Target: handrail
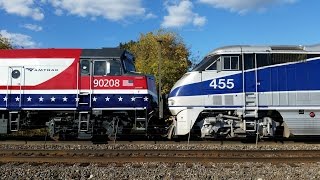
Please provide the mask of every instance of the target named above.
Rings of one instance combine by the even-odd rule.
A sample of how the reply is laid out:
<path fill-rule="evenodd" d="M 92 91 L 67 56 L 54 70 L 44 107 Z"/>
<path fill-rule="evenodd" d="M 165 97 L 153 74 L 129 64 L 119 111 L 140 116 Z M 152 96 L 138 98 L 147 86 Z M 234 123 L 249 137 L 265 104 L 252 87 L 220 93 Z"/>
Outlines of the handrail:
<path fill-rule="evenodd" d="M 20 81 L 19 84 L 20 87 L 19 96 L 20 97 L 19 104 L 20 109 L 22 105 L 22 87 L 21 80 L 22 78 L 19 78 Z M 24 83 L 25 75 L 24 70 L 24 66 L 19 67 L 21 68 L 21 73 L 23 74 L 23 81 Z"/>
<path fill-rule="evenodd" d="M 91 109 L 92 105 L 92 92 L 93 94 L 92 87 L 92 80 L 93 76 L 92 76 L 94 68 L 93 66 L 94 64 L 93 65 L 93 61 L 91 58 L 90 65 L 91 63 L 90 70 L 90 79 L 89 84 L 90 82 L 89 87 L 89 106 Z"/>
<path fill-rule="evenodd" d="M 242 46 L 241 48 L 242 64 L 242 78 L 243 94 L 243 106 L 242 111 L 243 115 L 245 115 L 246 109 L 246 101 L 245 86 L 245 75 L 244 60 L 244 53 L 242 51 Z"/>
<path fill-rule="evenodd" d="M 256 103 L 256 107 L 258 111 L 259 107 L 259 101 L 258 86 L 261 84 L 257 84 L 261 82 L 258 82 L 258 74 L 257 59 L 257 54 L 255 54 L 255 62 L 254 60 L 255 64 L 255 83 L 256 97 L 255 101 Z"/>
<path fill-rule="evenodd" d="M 79 72 L 80 66 L 81 61 L 80 58 L 77 64 L 77 78 L 76 76 L 77 80 L 76 79 L 77 86 L 77 90 L 76 99 L 80 98 L 79 97 L 80 90 L 79 87 L 79 83 L 80 83 L 79 79 L 79 75 L 80 71 Z M 76 107 L 80 106 L 79 105 L 79 101 L 76 101 Z"/>
<path fill-rule="evenodd" d="M 6 108 L 8 108 L 8 101 L 9 97 L 8 99 L 9 89 L 9 78 L 11 81 L 10 81 L 12 85 L 12 80 L 10 77 L 10 70 L 9 69 L 12 69 L 10 65 L 8 68 L 8 74 L 7 82 L 7 86 L 6 99 L 7 97 L 6 104 Z"/>

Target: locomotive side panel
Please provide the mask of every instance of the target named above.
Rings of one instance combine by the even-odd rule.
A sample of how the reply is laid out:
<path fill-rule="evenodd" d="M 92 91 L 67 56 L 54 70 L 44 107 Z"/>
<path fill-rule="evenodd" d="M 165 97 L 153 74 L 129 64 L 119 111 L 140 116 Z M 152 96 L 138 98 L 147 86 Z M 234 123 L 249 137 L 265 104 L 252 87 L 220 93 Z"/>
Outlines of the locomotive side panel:
<path fill-rule="evenodd" d="M 119 108 L 132 108 L 130 109 L 139 108 L 145 108 L 149 107 L 149 100 L 152 99 L 147 88 L 146 77 L 144 76 L 93 76 L 92 79 L 91 89 L 92 91 L 92 108 L 94 109 L 105 110 Z M 90 82 L 89 77 L 81 77 L 81 89 L 82 91 L 90 89 Z"/>
<path fill-rule="evenodd" d="M 275 67 L 268 67 L 257 71 L 259 80 L 259 106 L 277 107 L 281 108 L 282 107 L 294 106 L 298 107 L 311 106 L 316 106 L 320 105 L 319 93 L 320 87 L 317 82 L 317 78 L 320 75 L 317 69 L 320 68 L 320 59 L 314 59 L 312 60 L 307 60 L 304 62 L 285 64 Z"/>
<path fill-rule="evenodd" d="M 77 80 L 75 75 L 77 72 L 77 60 L 76 54 L 81 54 L 76 50 L 72 51 L 58 50 L 37 50 L 15 50 L 19 51 L 13 55 L 12 50 L 3 50 L 0 55 L 1 72 L 0 97 L 1 97 L 0 106 L 9 110 L 20 110 L 22 109 L 27 110 L 43 108 L 66 108 L 75 107 L 76 104 L 74 99 L 76 94 Z"/>

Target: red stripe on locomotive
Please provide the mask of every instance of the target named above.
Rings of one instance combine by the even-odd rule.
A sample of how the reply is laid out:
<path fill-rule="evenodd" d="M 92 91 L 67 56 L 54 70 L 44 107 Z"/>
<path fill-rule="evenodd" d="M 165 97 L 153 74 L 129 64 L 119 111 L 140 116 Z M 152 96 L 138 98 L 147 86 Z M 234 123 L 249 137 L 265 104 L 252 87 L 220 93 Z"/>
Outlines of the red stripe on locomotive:
<path fill-rule="evenodd" d="M 82 50 L 80 49 L 16 49 L 12 50 L 1 50 L 0 53 L 0 58 L 46 58 L 74 58 L 79 59 L 80 55 Z"/>
<path fill-rule="evenodd" d="M 95 89 L 99 90 L 108 89 L 147 89 L 147 80 L 145 76 L 92 76 L 91 83 L 90 87 L 90 76 L 81 76 L 79 72 L 78 66 L 80 59 L 81 49 L 30 49 L 26 50 L 22 49 L 23 50 L 0 50 L 0 58 L 10 58 L 10 60 L 14 60 L 16 58 L 26 58 L 27 62 L 29 60 L 27 58 L 52 58 L 52 61 L 60 60 L 56 58 L 74 58 L 74 60 L 70 66 L 63 71 L 57 75 L 46 81 L 34 86 L 22 85 L 24 86 L 14 86 L 0 85 L 0 89 L 19 90 L 50 90 L 79 89 Z M 77 81 L 77 77 L 79 78 Z"/>

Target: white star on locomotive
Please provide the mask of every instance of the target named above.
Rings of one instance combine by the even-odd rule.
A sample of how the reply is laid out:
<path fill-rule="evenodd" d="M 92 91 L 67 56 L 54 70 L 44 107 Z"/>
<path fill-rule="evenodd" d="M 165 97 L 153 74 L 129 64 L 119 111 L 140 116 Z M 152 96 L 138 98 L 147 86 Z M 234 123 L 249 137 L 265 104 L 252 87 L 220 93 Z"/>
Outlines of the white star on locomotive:
<path fill-rule="evenodd" d="M 148 97 L 144 97 L 144 101 L 148 101 Z"/>
<path fill-rule="evenodd" d="M 132 96 L 131 101 L 135 101 L 135 99 L 137 98 L 133 97 Z"/>
<path fill-rule="evenodd" d="M 55 102 L 55 99 L 57 98 L 53 97 L 49 99 L 51 99 L 51 102 Z"/>
<path fill-rule="evenodd" d="M 17 97 L 15 98 L 16 102 L 20 101 L 20 99 L 21 98 Z"/>
<path fill-rule="evenodd" d="M 5 102 L 9 99 L 6 97 L 4 97 L 3 100 Z"/>
<path fill-rule="evenodd" d="M 63 102 L 67 102 L 68 98 L 67 97 L 63 97 Z"/>
<path fill-rule="evenodd" d="M 74 101 L 79 102 L 80 98 L 79 99 L 78 97 L 74 99 L 76 100 Z"/>
<path fill-rule="evenodd" d="M 111 98 L 107 97 L 106 96 L 105 101 L 109 101 L 108 102 L 111 100 L 109 99 Z"/>
<path fill-rule="evenodd" d="M 42 96 L 39 98 L 39 102 L 43 102 L 44 98 Z"/>
<path fill-rule="evenodd" d="M 96 102 L 98 98 L 94 97 L 93 96 L 93 101 Z"/>
<path fill-rule="evenodd" d="M 118 98 L 119 102 L 123 100 L 123 98 L 121 96 Z"/>
<path fill-rule="evenodd" d="M 27 99 L 28 102 L 31 102 L 32 98 L 29 96 Z"/>

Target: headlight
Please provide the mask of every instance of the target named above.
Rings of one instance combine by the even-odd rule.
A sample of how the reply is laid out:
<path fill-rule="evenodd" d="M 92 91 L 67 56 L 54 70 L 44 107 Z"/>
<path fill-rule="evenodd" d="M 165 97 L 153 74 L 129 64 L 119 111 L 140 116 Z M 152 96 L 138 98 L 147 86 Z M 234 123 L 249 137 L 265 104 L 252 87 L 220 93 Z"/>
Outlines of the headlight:
<path fill-rule="evenodd" d="M 168 104 L 169 106 L 173 106 L 175 102 L 173 99 L 169 99 L 168 102 Z"/>

